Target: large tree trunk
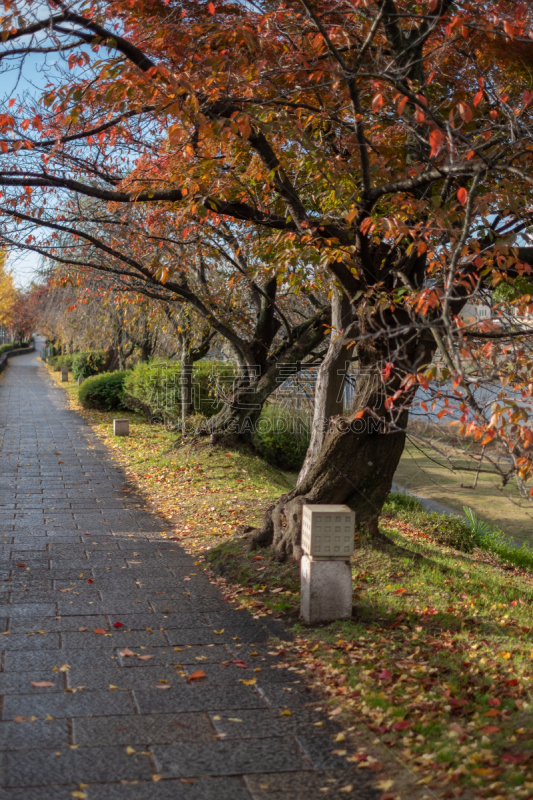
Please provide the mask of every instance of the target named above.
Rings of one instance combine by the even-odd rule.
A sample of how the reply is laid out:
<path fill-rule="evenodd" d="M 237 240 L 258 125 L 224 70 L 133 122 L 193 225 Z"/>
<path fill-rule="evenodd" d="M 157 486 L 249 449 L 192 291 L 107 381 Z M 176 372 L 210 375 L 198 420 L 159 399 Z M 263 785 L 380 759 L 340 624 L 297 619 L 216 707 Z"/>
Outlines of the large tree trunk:
<path fill-rule="evenodd" d="M 310 441 L 306 456 L 298 478 L 298 485 L 302 484 L 314 465 L 322 449 L 329 427 L 329 418 L 343 415 L 344 405 L 343 399 L 345 378 L 351 358 L 351 352 L 346 343 L 346 335 L 351 315 L 351 303 L 345 294 L 340 294 L 334 285 L 332 291 L 332 329 L 327 354 L 319 369 L 315 389 L 315 397 L 313 419 Z"/>
<path fill-rule="evenodd" d="M 180 389 L 181 387 L 181 411 L 182 435 L 186 437 L 187 429 L 187 419 L 194 409 L 193 394 L 193 362 L 191 354 L 190 342 L 188 337 L 182 335 L 180 338 L 181 350 Z"/>
<path fill-rule="evenodd" d="M 273 545 L 277 559 L 283 559 L 290 555 L 297 559 L 301 557 L 301 526 L 302 508 L 304 504 L 348 504 L 355 512 L 356 534 L 375 536 L 378 532 L 378 519 L 387 496 L 390 491 L 394 475 L 404 448 L 409 401 L 406 401 L 402 412 L 394 414 L 394 427 L 389 413 L 384 408 L 385 396 L 379 375 L 366 374 L 357 381 L 354 409 L 349 415 L 332 420 L 320 453 L 303 479 L 299 480 L 295 489 L 280 498 L 266 513 L 262 528 L 255 538 L 256 546 Z M 363 408 L 371 409 L 357 419 L 357 411 Z"/>

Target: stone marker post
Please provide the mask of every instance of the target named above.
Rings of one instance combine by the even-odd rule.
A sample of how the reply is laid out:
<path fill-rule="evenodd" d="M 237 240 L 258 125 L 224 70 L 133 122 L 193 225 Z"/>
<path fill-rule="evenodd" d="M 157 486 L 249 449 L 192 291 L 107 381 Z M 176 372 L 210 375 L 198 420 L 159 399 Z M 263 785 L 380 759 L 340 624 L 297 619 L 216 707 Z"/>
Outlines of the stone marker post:
<path fill-rule="evenodd" d="M 350 618 L 352 611 L 352 584 L 350 558 L 354 550 L 355 514 L 347 505 L 304 505 L 302 517 L 302 548 L 304 552 L 301 562 L 301 614 L 305 622 L 310 624 Z"/>
<path fill-rule="evenodd" d="M 114 435 L 116 436 L 125 436 L 129 435 L 129 419 L 113 419 Z"/>
<path fill-rule="evenodd" d="M 68 366 L 62 366 L 61 369 L 61 378 L 62 382 L 68 382 Z"/>

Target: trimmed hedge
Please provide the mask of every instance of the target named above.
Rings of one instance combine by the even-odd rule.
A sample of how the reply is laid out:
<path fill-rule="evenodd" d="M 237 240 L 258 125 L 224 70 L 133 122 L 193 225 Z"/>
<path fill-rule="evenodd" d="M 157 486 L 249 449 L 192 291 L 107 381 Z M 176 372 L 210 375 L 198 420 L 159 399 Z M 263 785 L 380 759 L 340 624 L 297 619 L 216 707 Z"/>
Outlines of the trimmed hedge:
<path fill-rule="evenodd" d="M 118 410 L 123 408 L 123 392 L 125 380 L 128 374 L 126 371 L 117 371 L 112 373 L 108 372 L 89 377 L 82 383 L 78 391 L 78 397 L 82 405 L 86 408 L 92 408 L 105 411 Z"/>
<path fill-rule="evenodd" d="M 0 346 L 0 356 L 7 352 L 17 349 L 27 348 L 31 345 L 29 342 L 25 342 L 21 343 L 7 343 Z"/>

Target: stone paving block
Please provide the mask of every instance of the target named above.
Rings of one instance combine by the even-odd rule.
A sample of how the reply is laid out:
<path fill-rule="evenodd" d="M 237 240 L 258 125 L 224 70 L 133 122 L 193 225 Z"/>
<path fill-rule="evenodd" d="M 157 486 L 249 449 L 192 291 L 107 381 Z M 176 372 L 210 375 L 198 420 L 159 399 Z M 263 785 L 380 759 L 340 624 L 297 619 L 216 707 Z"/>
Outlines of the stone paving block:
<path fill-rule="evenodd" d="M 213 628 L 206 627 L 200 628 L 188 628 L 168 629 L 167 636 L 170 644 L 175 646 L 190 645 L 198 645 L 217 644 L 232 641 L 231 633 L 225 632 L 216 634 Z M 259 636 L 254 629 L 253 635 L 248 631 L 249 636 L 245 637 L 250 641 L 254 641 Z M 240 633 L 244 637 L 245 633 Z"/>
<path fill-rule="evenodd" d="M 237 778 L 206 778 L 202 777 L 184 785 L 179 779 L 164 780 L 156 784 L 139 783 L 135 786 L 90 786 L 90 800 L 251 800 L 251 796 L 245 788 L 241 780 Z M 30 800 L 46 800 L 45 798 L 37 797 Z"/>
<path fill-rule="evenodd" d="M 270 706 L 275 707 L 292 707 L 312 704 L 318 702 L 318 697 L 305 684 L 298 686 L 282 687 L 276 684 L 265 682 L 261 687 L 261 694 Z"/>
<path fill-rule="evenodd" d="M 186 614 L 174 614 L 166 615 L 154 612 L 139 614 L 125 614 L 121 615 L 113 614 L 109 615 L 110 623 L 122 622 L 126 629 L 135 630 L 145 630 L 147 626 L 155 630 L 162 628 L 166 630 L 178 628 L 187 628 L 196 627 L 212 629 L 203 615 L 194 613 Z"/>
<path fill-rule="evenodd" d="M 246 708 L 263 708 L 263 702 L 260 696 L 250 687 L 243 685 L 225 687 L 222 693 L 217 686 L 211 687 L 203 684 L 172 687 L 170 691 L 160 691 L 153 689 L 134 690 L 133 695 L 140 714 L 149 713 L 204 711 Z"/>
<path fill-rule="evenodd" d="M 167 690 L 162 688 L 158 690 L 167 694 L 175 687 L 187 685 L 186 678 L 181 675 L 182 669 L 178 670 L 171 666 L 152 666 L 151 661 L 141 661 L 143 668 L 136 670 L 121 668 L 117 661 L 115 666 L 109 665 L 105 667 L 88 668 L 76 665 L 72 666 L 67 675 L 67 682 L 69 687 L 75 688 L 80 685 L 84 686 L 86 690 L 108 690 L 111 685 L 119 688 L 116 690 L 151 689 L 156 687 L 172 687 Z M 142 655 L 145 651 L 135 651 Z"/>
<path fill-rule="evenodd" d="M 123 748 L 114 747 L 102 748 L 88 748 L 73 750 L 66 746 L 60 750 L 60 756 L 52 749 L 46 750 L 20 751 L 3 753 L 1 758 L 2 770 L 0 777 L 0 784 L 7 787 L 39 786 L 45 783 L 62 784 L 95 782 L 143 779 L 149 779 L 153 773 L 149 756 L 139 753 L 129 756 Z"/>
<path fill-rule="evenodd" d="M 2 720 L 12 720 L 18 716 L 35 716 L 39 719 L 44 719 L 48 714 L 55 719 L 64 718 L 96 715 L 100 716 L 133 713 L 133 707 L 131 698 L 127 692 L 111 691 L 104 692 L 83 690 L 76 693 L 51 694 L 47 696 L 37 695 L 7 695 L 4 699 L 2 714 Z"/>
<path fill-rule="evenodd" d="M 59 635 L 53 632 L 42 634 L 36 634 L 32 636 L 24 634 L 3 635 L 0 645 L 3 651 L 16 650 L 28 650 L 32 651 L 43 650 L 58 650 L 60 646 Z"/>
<path fill-rule="evenodd" d="M 69 600 L 65 599 L 65 595 L 59 595 L 60 598 L 57 603 L 57 607 L 59 615 L 77 615 L 86 613 L 91 614 L 110 614 L 131 613 L 132 609 L 132 603 L 125 600 L 121 601 L 117 600 L 113 602 L 100 600 L 90 601 L 81 598 Z M 150 607 L 147 600 L 143 600 L 135 601 L 137 607 L 143 611 L 149 611 Z"/>
<path fill-rule="evenodd" d="M 222 645 L 201 647 L 188 647 L 178 648 L 167 645 L 165 648 L 145 648 L 142 652 L 145 654 L 151 654 L 155 657 L 149 663 L 156 665 L 171 665 L 178 663 L 185 665 L 194 665 L 199 668 L 208 663 L 219 663 L 230 660 L 231 655 L 226 647 Z M 119 663 L 125 667 L 138 667 L 143 663 L 134 658 L 119 656 Z"/>
<path fill-rule="evenodd" d="M 31 615 L 52 616 L 56 615 L 56 602 L 44 603 L 30 603 L 26 602 L 26 604 L 22 603 L 9 607 L 9 616 L 13 619 L 25 618 Z"/>
<path fill-rule="evenodd" d="M 24 722 L 0 722 L 0 751 L 40 748 L 44 747 L 49 748 L 69 745 L 69 728 L 67 720 L 33 721 L 29 720 Z"/>
<path fill-rule="evenodd" d="M 88 627 L 88 622 L 93 628 L 109 628 L 106 616 L 96 615 L 93 618 L 87 615 L 81 616 L 67 616 L 57 619 L 53 617 L 29 615 L 28 616 L 12 618 L 10 624 L 10 633 L 25 633 L 43 630 L 60 632 L 65 631 L 77 631 L 79 627 Z"/>
<path fill-rule="evenodd" d="M 64 647 L 73 649 L 80 648 L 84 648 L 107 647 L 111 646 L 119 648 L 137 648 L 141 646 L 150 647 L 164 646 L 167 642 L 164 633 L 158 630 L 152 632 L 142 631 L 130 631 L 119 629 L 109 631 L 109 635 L 94 634 L 90 627 L 88 631 L 80 633 L 76 632 L 66 632 L 62 634 L 62 643 Z"/>
<path fill-rule="evenodd" d="M 62 673 L 54 673 L 51 668 L 47 669 L 42 668 L 29 671 L 13 671 L 0 673 L 0 695 L 15 694 L 47 694 L 60 692 L 64 692 L 65 688 L 65 681 Z M 38 682 L 49 682 L 55 684 L 51 687 L 36 687 L 32 685 L 31 681 Z"/>
<path fill-rule="evenodd" d="M 207 741 L 215 741 L 215 731 L 206 713 L 164 713 L 151 715 L 75 718 L 73 722 L 73 742 L 82 746 L 103 745 L 138 745 L 144 747 L 155 744 L 170 744 L 178 742 Z"/>
<path fill-rule="evenodd" d="M 38 670 L 46 670 L 61 666 L 66 663 L 70 665 L 77 664 L 98 667 L 108 666 L 118 660 L 117 654 L 111 649 L 98 648 L 92 651 L 80 649 L 74 651 L 65 649 L 46 651 L 8 651 L 3 654 L 3 672 Z"/>
<path fill-rule="evenodd" d="M 225 739 L 238 739 L 264 737 L 295 736 L 299 735 L 311 737 L 316 737 L 316 749 L 310 749 L 309 753 L 315 755 L 321 742 L 322 749 L 328 752 L 335 748 L 335 744 L 330 746 L 331 738 L 340 730 L 339 726 L 322 711 L 318 712 L 313 709 L 305 708 L 293 710 L 290 716 L 284 715 L 277 709 L 262 708 L 250 710 L 243 709 L 226 712 L 209 713 L 213 725 L 217 732 L 225 735 Z"/>
<path fill-rule="evenodd" d="M 158 772 L 172 776 L 189 777 L 200 775 L 227 775 L 253 773 L 259 771 L 271 771 L 282 772 L 313 768 L 292 737 L 280 738 L 210 743 L 202 744 L 155 745 L 152 750 Z"/>
<path fill-rule="evenodd" d="M 352 797 L 356 800 L 377 800 L 383 793 L 374 789 L 370 778 L 362 774 L 362 770 L 352 768 L 326 771 L 306 772 L 302 771 L 282 774 L 270 773 L 261 773 L 244 776 L 244 782 L 254 800 L 312 800 L 318 800 L 325 797 L 334 800 L 339 800 Z M 351 786 L 351 790 L 345 791 Z"/>

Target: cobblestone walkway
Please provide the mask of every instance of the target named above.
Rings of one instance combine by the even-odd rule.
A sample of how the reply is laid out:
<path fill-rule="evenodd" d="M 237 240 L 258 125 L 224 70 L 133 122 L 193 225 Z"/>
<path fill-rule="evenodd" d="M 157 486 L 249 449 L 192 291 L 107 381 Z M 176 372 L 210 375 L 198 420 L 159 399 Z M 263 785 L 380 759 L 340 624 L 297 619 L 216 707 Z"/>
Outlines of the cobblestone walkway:
<path fill-rule="evenodd" d="M 248 800 L 375 797 L 361 771 L 333 752 L 336 727 L 304 684 L 304 675 L 277 665 L 282 661 L 268 635 L 281 632 L 261 625 L 248 614 L 232 610 L 184 551 L 159 535 L 165 524 L 124 494 L 125 477 L 87 425 L 67 408 L 61 390 L 55 387 L 35 355 L 14 357 L 0 380 L 0 583 L 1 703 L 0 742 L 1 754 L 0 797 L 9 800 L 182 800 Z M 201 669 L 207 678 L 188 682 L 187 677 Z"/>

